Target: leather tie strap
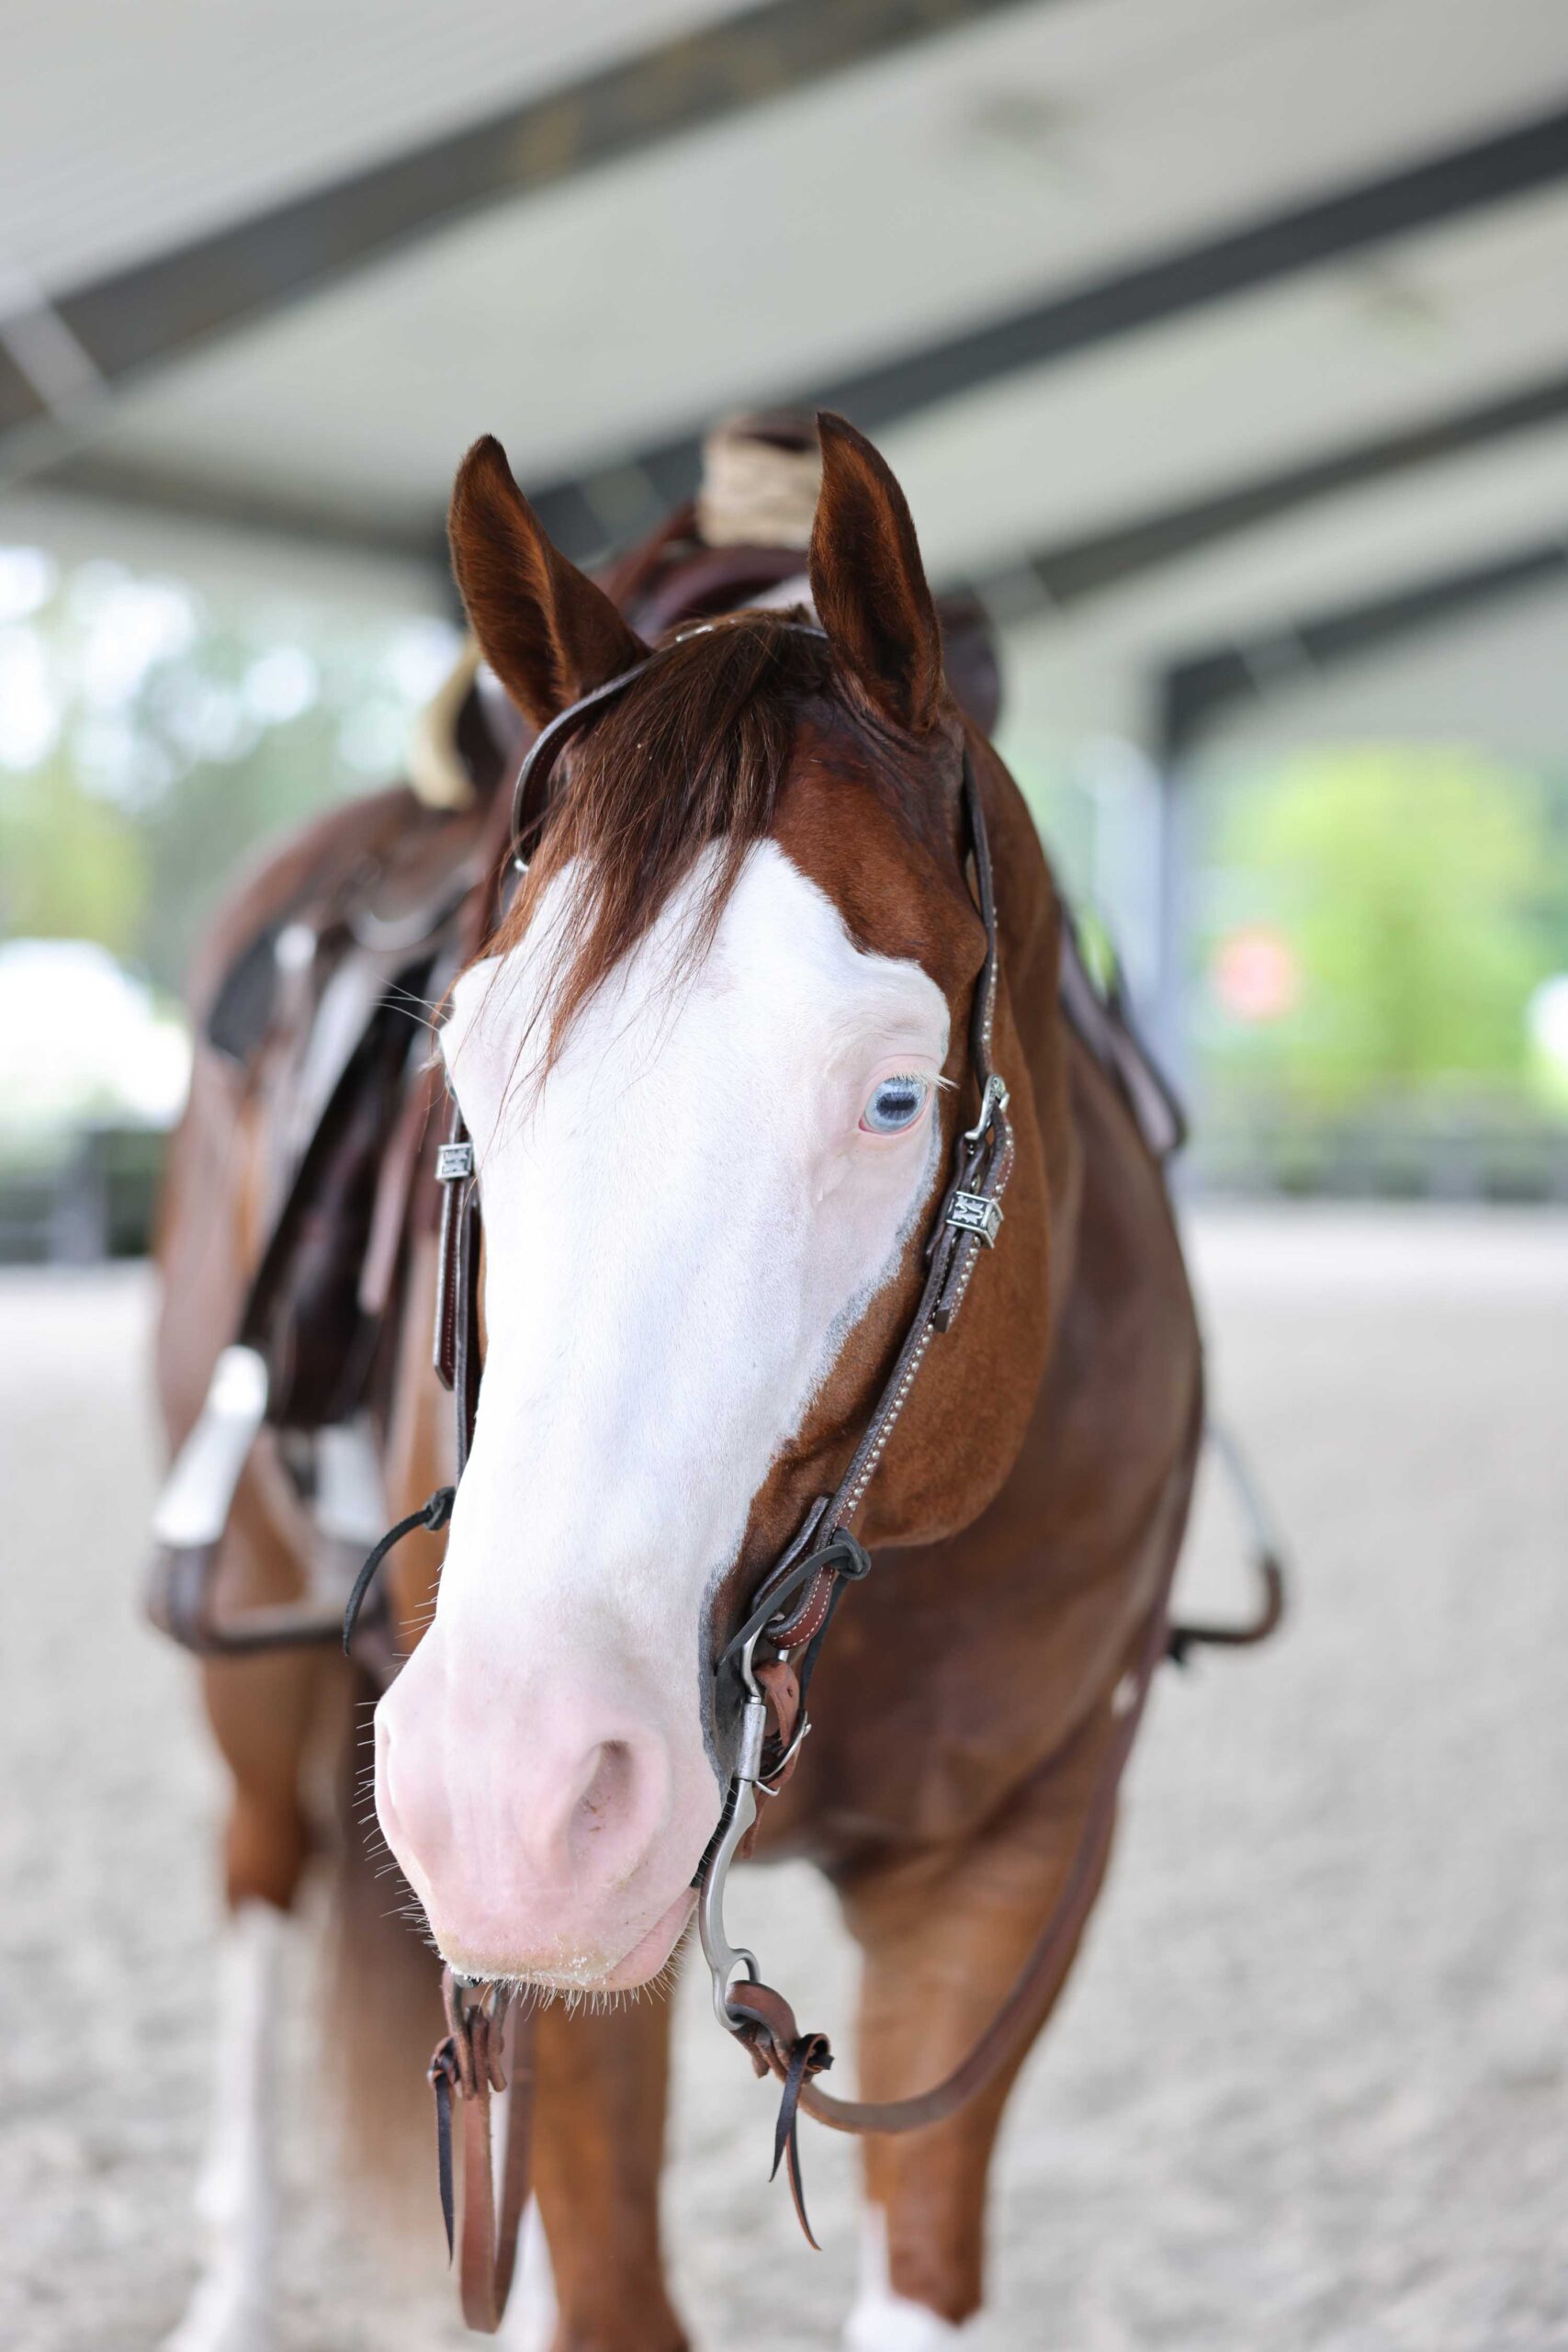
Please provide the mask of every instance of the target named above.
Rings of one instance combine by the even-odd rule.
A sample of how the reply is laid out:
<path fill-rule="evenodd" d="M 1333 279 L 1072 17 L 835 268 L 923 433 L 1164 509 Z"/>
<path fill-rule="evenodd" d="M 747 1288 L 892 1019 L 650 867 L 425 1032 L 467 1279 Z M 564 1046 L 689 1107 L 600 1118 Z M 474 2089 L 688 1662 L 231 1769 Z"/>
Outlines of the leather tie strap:
<path fill-rule="evenodd" d="M 1168 1634 L 1168 1580 L 1148 1613 L 1135 1661 L 1117 1684 L 1111 1702 L 1115 1725 L 1095 1782 L 1083 1830 L 1065 1883 L 1007 1999 L 960 2064 L 925 2092 L 889 2101 L 851 2101 L 818 2088 L 818 2078 L 832 2063 L 827 2036 L 800 2030 L 785 1996 L 760 1981 L 737 1982 L 728 1995 L 730 2015 L 758 2074 L 772 2072 L 782 2086 L 778 2147 L 793 2143 L 799 2110 L 832 2129 L 857 2136 L 902 2134 L 942 2122 L 977 2095 L 1024 2046 L 1066 1972 L 1092 1905 L 1111 1843 L 1120 1784 Z M 791 2149 L 791 2183 L 803 2229 L 815 2245 L 801 2202 L 797 2159 Z"/>
<path fill-rule="evenodd" d="M 822 2250 L 812 2230 L 805 2203 L 798 2145 L 798 2108 L 803 2090 L 813 2078 L 832 2066 L 833 2059 L 827 2037 L 818 2032 L 793 2036 L 775 2129 L 773 2159 L 769 2180 L 776 2178 L 781 2160 L 785 2160 L 793 2203 L 803 2234 L 815 2251 Z"/>
<path fill-rule="evenodd" d="M 533 2016 L 509 2012 L 508 1997 L 495 1988 L 481 1988 L 470 2002 L 448 1968 L 442 1978 L 449 2031 L 433 2055 L 428 2072 L 435 2098 L 439 2181 L 449 2255 L 458 2260 L 460 2300 L 465 2324 L 473 2333 L 496 2334 L 511 2294 L 521 2226 L 532 2182 Z M 510 2057 L 510 2093 L 499 2210 L 495 2192 L 491 2107 L 491 2093 L 508 2091 Z M 451 2125 L 454 2098 L 462 2109 L 463 2166 L 461 2230 L 456 2228 Z"/>

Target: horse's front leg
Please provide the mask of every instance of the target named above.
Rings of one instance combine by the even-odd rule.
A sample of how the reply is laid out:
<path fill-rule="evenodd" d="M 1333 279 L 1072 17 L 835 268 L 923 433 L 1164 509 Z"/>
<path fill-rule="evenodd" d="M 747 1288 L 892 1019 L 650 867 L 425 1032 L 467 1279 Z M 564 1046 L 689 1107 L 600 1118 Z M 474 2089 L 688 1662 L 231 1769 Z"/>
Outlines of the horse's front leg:
<path fill-rule="evenodd" d="M 247 1897 L 235 1910 L 225 1928 L 218 1965 L 217 2043 L 209 2141 L 196 2193 L 196 2210 L 206 2241 L 202 2270 L 185 2315 L 166 2342 L 166 2352 L 260 2352 L 271 2340 L 271 2288 L 276 2226 L 273 2093 L 279 1969 L 288 1924 L 284 1914 L 264 1900 Z"/>
<path fill-rule="evenodd" d="M 1083 1834 L 1089 1789 L 1111 1721 L 1107 1708 L 1057 1766 L 1023 1791 L 987 1835 L 960 1851 L 869 1871 L 842 1888 L 846 1917 L 865 1956 L 859 2035 L 862 2095 L 881 2101 L 927 2090 L 966 2055 L 1006 1999 L 1056 1902 Z M 959 2113 L 939 2126 L 864 2143 L 866 2211 L 860 2293 L 845 2334 L 850 2352 L 933 2352 L 953 2342 L 982 2300 L 987 2179 L 996 2132 L 1027 2042 L 1017 2057 Z M 1043 2026 L 1071 1964 L 1070 1951 L 1042 1996 L 1030 2041 Z"/>
<path fill-rule="evenodd" d="M 687 2339 L 667 2295 L 660 2233 L 659 2199 L 669 2074 L 670 2004 L 663 1992 L 645 1994 L 604 2015 L 548 2007 L 538 2018 L 535 2175 L 558 2313 L 553 2352 L 684 2352 Z"/>
<path fill-rule="evenodd" d="M 205 2242 L 202 2267 L 184 2318 L 166 2342 L 165 2352 L 263 2352 L 271 2340 L 276 2194 L 276 2029 L 292 1911 L 312 1845 L 300 1788 L 305 1761 L 328 1688 L 342 1668 L 314 1650 L 205 1661 L 201 1677 L 208 1716 L 231 1782 L 223 1837 L 223 1887 L 227 1914 L 217 1969 L 216 2049 L 209 2141 L 196 2199 Z M 286 1600 L 299 1590 L 299 1566 L 269 1507 L 254 1464 L 239 1489 L 218 1573 L 228 1607 Z"/>
<path fill-rule="evenodd" d="M 275 2150 L 276 2044 L 283 1960 L 291 1928 L 290 1911 L 306 1860 L 309 1842 L 297 1785 L 319 1677 L 313 1657 L 286 1657 L 210 1665 L 204 1670 L 209 1713 L 233 1781 L 225 1839 L 225 1892 L 228 1914 L 217 1969 L 216 2049 L 209 2141 L 197 2194 L 197 2210 L 206 2242 L 202 2271 L 184 2318 L 167 2341 L 167 2352 L 261 2352 L 271 2340 L 271 2291 L 276 2221 Z"/>

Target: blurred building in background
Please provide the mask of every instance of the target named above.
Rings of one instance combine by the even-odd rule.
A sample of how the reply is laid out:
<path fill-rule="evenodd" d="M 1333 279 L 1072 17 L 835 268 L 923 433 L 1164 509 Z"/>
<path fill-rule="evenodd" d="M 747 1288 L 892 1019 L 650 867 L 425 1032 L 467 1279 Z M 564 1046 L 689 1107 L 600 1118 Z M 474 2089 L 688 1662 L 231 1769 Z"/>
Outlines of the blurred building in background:
<path fill-rule="evenodd" d="M 456 458 L 492 429 L 563 547 L 584 561 L 640 535 L 694 488 L 703 428 L 741 405 L 831 404 L 874 435 L 907 486 L 934 582 L 975 590 L 1001 633 L 1009 702 L 1001 739 L 1089 928 L 1117 945 L 1145 1017 L 1194 1108 L 1189 1182 L 1237 1189 L 1522 1197 L 1568 1195 L 1568 44 L 1555 0 L 767 0 L 753 8 L 623 0 L 568 11 L 472 0 L 367 15 L 335 0 L 209 8 L 62 0 L 10 26 L 0 154 L 0 1253 L 79 1256 L 137 1244 L 182 1073 L 178 980 L 205 913 L 257 842 L 329 799 L 399 774 L 412 725 L 458 645 L 441 517 Z"/>

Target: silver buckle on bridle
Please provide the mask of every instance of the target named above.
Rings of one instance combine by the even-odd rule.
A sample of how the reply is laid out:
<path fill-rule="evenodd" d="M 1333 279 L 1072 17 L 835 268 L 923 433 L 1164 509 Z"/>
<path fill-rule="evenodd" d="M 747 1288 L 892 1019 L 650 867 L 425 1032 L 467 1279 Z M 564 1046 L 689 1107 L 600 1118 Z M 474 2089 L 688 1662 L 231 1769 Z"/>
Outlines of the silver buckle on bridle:
<path fill-rule="evenodd" d="M 1006 1112 L 1011 1100 L 1007 1086 L 998 1075 L 993 1073 L 987 1080 L 982 1096 L 979 1113 L 975 1125 L 964 1133 L 963 1141 L 971 1147 L 977 1146 L 987 1137 L 998 1114 Z"/>
<path fill-rule="evenodd" d="M 988 1193 L 962 1188 L 955 1189 L 947 1205 L 944 1221 L 948 1227 L 976 1235 L 987 1248 L 994 1247 L 1003 1221 L 999 1202 Z M 1007 1086 L 994 1072 L 985 1081 L 977 1120 L 962 1136 L 959 1155 L 961 1166 L 972 1180 L 978 1171 L 980 1152 L 991 1138 L 999 1117 L 1007 1111 L 1010 1099 Z"/>

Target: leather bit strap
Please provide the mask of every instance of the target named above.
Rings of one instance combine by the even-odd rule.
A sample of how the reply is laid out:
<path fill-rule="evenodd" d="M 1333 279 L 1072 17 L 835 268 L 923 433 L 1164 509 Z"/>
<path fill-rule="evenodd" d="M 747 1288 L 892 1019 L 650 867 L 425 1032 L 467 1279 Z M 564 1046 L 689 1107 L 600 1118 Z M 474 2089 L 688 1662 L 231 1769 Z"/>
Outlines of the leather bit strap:
<path fill-rule="evenodd" d="M 1177 1666 L 1185 1667 L 1193 1652 L 1203 1647 L 1235 1648 L 1252 1646 L 1271 1637 L 1283 1621 L 1286 1607 L 1287 1579 L 1284 1548 L 1266 1500 L 1243 1453 L 1227 1429 L 1210 1415 L 1204 1433 L 1209 1448 L 1228 1477 L 1246 1528 L 1247 1561 L 1262 1591 L 1253 1616 L 1233 1623 L 1177 1621 L 1171 1624 L 1167 1655 Z"/>
<path fill-rule="evenodd" d="M 505 1991 L 492 1986 L 466 1989 L 445 1969 L 442 1987 L 449 2030 L 433 2055 L 428 2072 L 435 2098 L 439 2180 L 449 2256 L 457 2258 L 464 2324 L 472 2331 L 493 2335 L 500 2327 L 513 2284 L 521 2225 L 531 2185 L 534 2074 L 533 2016 L 511 2010 Z M 499 2206 L 495 2185 L 491 2109 L 491 2094 L 509 2091 L 506 2133 Z M 462 2109 L 462 2226 L 457 2230 L 452 2147 L 453 2100 Z"/>
<path fill-rule="evenodd" d="M 844 2100 L 818 2088 L 818 2078 L 833 2063 L 827 2036 L 800 2030 L 786 1998 L 762 1982 L 738 1982 L 728 1992 L 728 2007 L 758 2074 L 771 2072 L 782 2086 L 779 2132 L 793 2139 L 798 2110 L 832 2129 L 856 2136 L 901 2134 L 932 2126 L 951 2117 L 981 2091 L 1025 2046 L 1066 1973 L 1093 1904 L 1109 1854 L 1120 1786 L 1156 1671 L 1166 1651 L 1169 1587 L 1174 1562 L 1145 1623 L 1136 1657 L 1117 1683 L 1109 1701 L 1115 1724 L 1094 1784 L 1083 1829 L 1067 1877 L 1012 1988 L 984 2032 L 957 2066 L 926 2091 L 891 2101 Z M 792 2158 L 792 2189 L 809 2239 L 799 2192 L 797 2158 Z"/>

